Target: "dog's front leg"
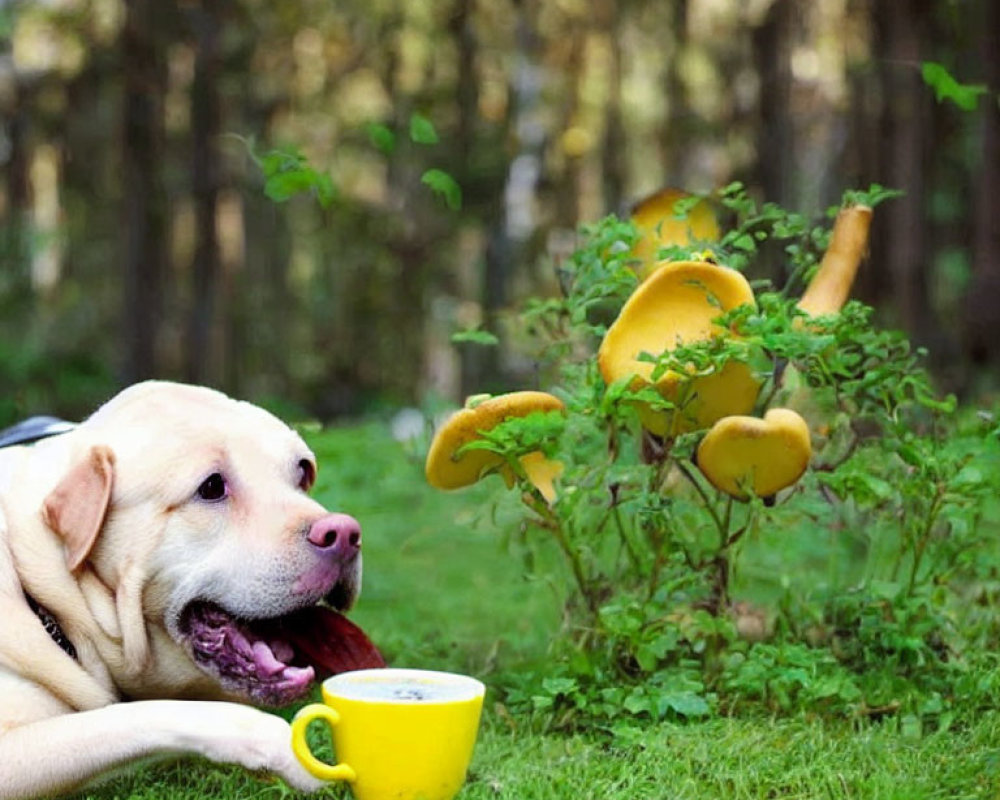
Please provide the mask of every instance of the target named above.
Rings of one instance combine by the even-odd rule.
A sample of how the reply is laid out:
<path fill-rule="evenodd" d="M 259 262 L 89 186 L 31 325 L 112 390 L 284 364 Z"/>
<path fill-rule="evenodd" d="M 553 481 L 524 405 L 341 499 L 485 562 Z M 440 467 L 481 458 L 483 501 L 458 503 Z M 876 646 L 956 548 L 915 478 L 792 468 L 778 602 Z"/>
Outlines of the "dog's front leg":
<path fill-rule="evenodd" d="M 219 763 L 228 763 L 277 774 L 298 790 L 313 791 L 324 785 L 302 769 L 292 753 L 290 727 L 283 719 L 253 708 L 232 703 L 201 701 L 155 700 L 116 704 L 89 711 L 58 716 L 25 724 L 0 734 L 0 800 L 28 800 L 72 791 L 138 760 L 154 757 L 198 755 Z"/>

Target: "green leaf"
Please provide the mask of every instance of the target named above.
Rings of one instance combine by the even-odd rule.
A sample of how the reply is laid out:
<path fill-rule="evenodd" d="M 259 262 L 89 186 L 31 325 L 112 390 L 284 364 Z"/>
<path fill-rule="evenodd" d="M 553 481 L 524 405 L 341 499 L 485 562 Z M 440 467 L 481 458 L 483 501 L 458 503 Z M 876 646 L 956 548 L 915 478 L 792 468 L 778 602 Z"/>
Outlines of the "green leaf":
<path fill-rule="evenodd" d="M 497 336 L 488 331 L 477 329 L 469 329 L 456 332 L 452 334 L 451 339 L 452 343 L 470 343 L 488 346 L 494 346 L 500 343 Z"/>
<path fill-rule="evenodd" d="M 635 658 L 641 669 L 645 672 L 650 673 L 654 671 L 659 661 L 659 657 L 654 648 L 647 645 L 645 645 L 638 648 L 635 653 Z"/>
<path fill-rule="evenodd" d="M 572 678 L 556 677 L 544 678 L 541 685 L 545 691 L 554 696 L 565 695 L 575 691 L 577 687 L 577 681 Z"/>
<path fill-rule="evenodd" d="M 335 187 L 332 177 L 327 173 L 321 172 L 310 166 L 305 156 L 295 148 L 277 148 L 259 156 L 250 150 L 251 156 L 258 165 L 265 179 L 264 190 L 266 196 L 277 203 L 285 202 L 300 193 L 312 193 L 323 208 L 329 207 L 335 196 Z"/>
<path fill-rule="evenodd" d="M 327 173 L 317 173 L 315 177 L 313 187 L 317 201 L 323 209 L 329 208 L 333 201 L 336 193 L 334 184 L 331 176 Z"/>
<path fill-rule="evenodd" d="M 436 194 L 441 195 L 450 210 L 460 210 L 462 203 L 462 196 L 461 189 L 455 180 L 447 173 L 439 169 L 428 169 L 421 177 L 421 182 L 429 186 Z"/>
<path fill-rule="evenodd" d="M 902 190 L 889 189 L 877 183 L 872 183 L 867 190 L 850 190 L 844 193 L 841 206 L 834 206 L 828 209 L 828 217 L 834 218 L 842 206 L 855 205 L 866 205 L 872 208 L 887 200 L 898 198 L 906 195 Z"/>
<path fill-rule="evenodd" d="M 419 144 L 434 144 L 438 142 L 439 138 L 432 122 L 426 117 L 418 113 L 413 113 L 410 119 L 409 132 L 411 140 Z"/>
<path fill-rule="evenodd" d="M 293 172 L 280 172 L 271 176 L 266 180 L 264 190 L 267 197 L 276 202 L 284 202 L 299 193 L 309 191 L 312 185 L 311 175 L 303 171 L 295 171 Z"/>
<path fill-rule="evenodd" d="M 624 701 L 624 708 L 632 714 L 636 715 L 650 712 L 651 702 L 649 698 L 639 691 L 634 691 Z"/>
<path fill-rule="evenodd" d="M 953 77 L 944 66 L 938 63 L 928 61 L 922 62 L 921 71 L 924 82 L 934 89 L 935 95 L 938 102 L 950 100 L 965 111 L 974 111 L 978 104 L 979 96 L 988 92 L 986 84 L 962 84 Z"/>
<path fill-rule="evenodd" d="M 386 154 L 390 154 L 395 150 L 396 144 L 396 137 L 394 132 L 390 128 L 383 124 L 377 123 L 370 123 L 367 127 L 367 133 L 370 141 L 377 149 Z"/>
<path fill-rule="evenodd" d="M 661 707 L 669 708 L 679 715 L 688 718 L 708 716 L 711 708 L 703 697 L 693 692 L 687 692 L 677 692 L 666 694 L 659 699 Z"/>

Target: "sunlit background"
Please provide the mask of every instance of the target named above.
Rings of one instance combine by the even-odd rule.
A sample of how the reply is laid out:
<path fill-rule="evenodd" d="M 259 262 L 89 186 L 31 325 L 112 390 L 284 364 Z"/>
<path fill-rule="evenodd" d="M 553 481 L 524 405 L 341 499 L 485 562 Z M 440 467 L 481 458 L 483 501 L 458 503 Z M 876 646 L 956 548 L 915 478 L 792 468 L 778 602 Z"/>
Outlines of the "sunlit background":
<path fill-rule="evenodd" d="M 627 214 L 630 203 L 667 184 L 705 193 L 739 179 L 757 195 L 820 219 L 847 189 L 879 183 L 906 193 L 876 211 L 871 258 L 863 267 L 855 294 L 876 306 L 881 323 L 902 328 L 929 348 L 938 379 L 948 390 L 982 391 L 1000 348 L 1000 44 L 1000 5 L 991 0 L 867 2 L 856 0 L 281 0 L 5 0 L 0 11 L 0 422 L 42 410 L 79 417 L 121 384 L 151 376 L 197 381 L 324 419 L 438 399 L 458 401 L 467 391 L 531 385 L 534 366 L 507 346 L 510 311 L 527 295 L 556 291 L 552 265 L 572 250 L 577 226 L 610 213 Z M 330 176 L 336 193 L 327 208 L 307 191 L 279 203 L 265 195 L 261 157 L 276 149 L 301 152 L 310 168 Z M 971 111 L 937 99 L 920 72 L 930 60 L 985 91 Z M 502 336 L 499 349 L 450 343 L 452 332 L 482 326 Z M 459 209 L 421 179 L 440 169 L 461 188 Z M 771 255 L 752 276 L 780 278 L 783 265 Z M 415 117 L 430 122 L 435 137 L 410 136 Z"/>

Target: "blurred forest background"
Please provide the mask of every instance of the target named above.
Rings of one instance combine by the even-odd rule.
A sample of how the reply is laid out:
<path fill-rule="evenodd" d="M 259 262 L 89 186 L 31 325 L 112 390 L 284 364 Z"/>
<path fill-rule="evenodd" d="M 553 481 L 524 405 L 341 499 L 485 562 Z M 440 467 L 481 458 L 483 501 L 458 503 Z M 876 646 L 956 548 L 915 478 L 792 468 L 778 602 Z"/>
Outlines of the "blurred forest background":
<path fill-rule="evenodd" d="M 944 389 L 979 391 L 1000 354 L 1000 7 L 998 0 L 117 0 L 0 0 L 0 421 L 41 410 L 79 417 L 119 385 L 150 376 L 200 381 L 255 400 L 278 399 L 323 420 L 435 396 L 457 401 L 469 390 L 530 386 L 531 366 L 503 347 L 451 346 L 451 332 L 498 322 L 524 295 L 554 291 L 553 266 L 571 250 L 577 225 L 617 211 L 666 184 L 704 192 L 742 179 L 758 197 L 820 218 L 845 190 L 877 183 L 906 192 L 876 211 L 870 260 L 863 267 L 855 295 L 876 306 L 881 319 L 927 346 Z M 296 150 L 333 181 L 333 200 L 327 207 L 306 195 L 278 203 L 265 195 L 260 156 L 275 149 Z M 939 102 L 920 76 L 922 62 L 938 61 L 959 79 L 987 87 L 974 111 Z M 443 170 L 462 188 L 461 208 L 450 207 L 420 179 L 430 169 Z M 429 119 L 437 136 L 410 136 L 413 120 Z M 781 263 L 760 263 L 758 276 L 780 276 Z"/>

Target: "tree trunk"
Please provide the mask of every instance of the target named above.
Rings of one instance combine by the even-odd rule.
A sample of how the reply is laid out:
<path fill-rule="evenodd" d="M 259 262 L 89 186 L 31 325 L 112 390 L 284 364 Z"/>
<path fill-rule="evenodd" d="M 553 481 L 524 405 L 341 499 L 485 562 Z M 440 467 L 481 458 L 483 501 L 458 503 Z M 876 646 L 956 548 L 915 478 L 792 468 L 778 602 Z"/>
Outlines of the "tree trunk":
<path fill-rule="evenodd" d="M 797 208 L 794 183 L 795 167 L 795 138 L 791 112 L 792 96 L 791 52 L 793 44 L 794 1 L 790 0 L 774 0 L 761 25 L 754 30 L 752 36 L 753 58 L 759 78 L 758 117 L 756 128 L 756 158 L 753 183 L 759 186 L 763 201 L 778 203 L 787 208 Z M 762 276 L 772 279 L 776 286 L 783 286 L 787 278 L 787 259 L 779 242 L 768 241 L 763 244 L 757 268 Z"/>
<path fill-rule="evenodd" d="M 476 71 L 476 55 L 477 45 L 471 19 L 474 7 L 474 0 L 455 0 L 449 23 L 450 33 L 455 43 L 458 60 L 456 98 L 458 114 L 457 153 L 460 164 L 467 165 L 472 152 L 477 114 L 478 87 Z"/>
<path fill-rule="evenodd" d="M 981 102 L 982 125 L 980 142 L 981 162 L 977 177 L 972 262 L 973 275 L 967 299 L 965 316 L 967 348 L 974 363 L 981 364 L 997 360 L 1000 355 L 1000 111 L 995 94 L 1000 88 L 1000 5 L 994 0 L 986 0 L 980 51 L 983 68 L 982 78 L 992 93 Z"/>
<path fill-rule="evenodd" d="M 610 58 L 610 68 L 608 78 L 608 101 L 606 106 L 605 127 L 601 158 L 604 207 L 605 213 L 624 214 L 626 171 L 626 134 L 622 106 L 623 59 L 622 44 L 622 10 L 616 0 L 599 0 L 595 8 L 596 23 L 607 33 Z"/>
<path fill-rule="evenodd" d="M 659 143 L 661 159 L 664 166 L 667 184 L 684 190 L 686 173 L 685 163 L 690 153 L 688 146 L 691 131 L 697 127 L 694 112 L 687 100 L 687 86 L 681 77 L 679 68 L 684 51 L 688 44 L 688 0 L 675 0 L 671 6 L 671 38 L 670 53 L 666 61 L 664 80 L 668 106 Z"/>
<path fill-rule="evenodd" d="M 538 31 L 539 0 L 518 0 L 515 4 L 517 15 L 510 95 L 510 123 L 518 146 L 509 163 L 502 193 L 504 207 L 489 232 L 483 262 L 481 293 L 484 328 L 498 333 L 500 313 L 507 303 L 510 278 L 520 250 L 537 229 L 534 207 L 543 167 L 544 131 L 538 123 L 539 104 L 542 100 L 543 67 L 541 63 L 541 42 Z M 462 389 L 465 394 L 498 390 L 505 381 L 501 373 L 499 347 L 464 348 L 462 367 Z"/>
<path fill-rule="evenodd" d="M 163 100 L 166 86 L 164 4 L 162 0 L 131 0 L 126 5 L 126 16 L 121 38 L 124 84 L 122 157 L 123 161 L 124 211 L 123 215 L 125 246 L 123 284 L 123 340 L 125 348 L 124 381 L 128 383 L 154 376 L 157 371 L 156 343 L 162 314 L 162 299 L 165 281 L 167 216 L 165 195 L 161 175 L 164 151 L 164 123 Z"/>
<path fill-rule="evenodd" d="M 882 66 L 883 84 L 882 164 L 885 171 L 878 182 L 905 192 L 904 196 L 886 205 L 884 213 L 882 252 L 873 253 L 872 263 L 885 265 L 891 284 L 888 297 L 880 298 L 892 304 L 899 325 L 919 342 L 923 342 L 928 334 L 931 316 L 927 280 L 927 225 L 926 206 L 927 178 L 924 165 L 927 146 L 925 132 L 930 124 L 929 111 L 932 94 L 922 81 L 919 67 L 927 22 L 926 4 L 920 0 L 901 0 L 897 3 L 877 5 L 877 52 L 887 53 Z"/>
<path fill-rule="evenodd" d="M 883 101 L 878 80 L 879 74 L 869 48 L 858 61 L 847 65 L 848 84 L 847 115 L 849 128 L 847 140 L 848 144 L 842 168 L 844 186 L 865 187 L 879 174 L 881 147 L 879 124 L 880 108 Z M 890 284 L 884 271 L 870 267 L 860 269 L 852 291 L 853 297 L 872 306 Z M 870 28 L 875 25 L 874 14 L 869 8 L 868 0 L 850 0 L 847 15 L 864 15 Z M 881 237 L 883 207 L 877 210 L 875 217 L 877 221 L 872 230 L 872 251 L 877 249 L 876 241 Z"/>
<path fill-rule="evenodd" d="M 31 203 L 29 181 L 30 149 L 28 143 L 28 129 L 30 114 L 30 94 L 20 79 L 15 76 L 10 107 L 4 109 L 4 114 L 7 119 L 8 152 L 5 167 L 6 176 L 4 214 L 2 231 L 3 243 L 2 255 L 6 271 L 16 276 L 16 285 L 27 292 L 30 287 L 30 236 L 29 223 L 31 212 Z"/>
<path fill-rule="evenodd" d="M 194 72 L 191 94 L 192 184 L 194 197 L 196 238 L 192 272 L 193 292 L 189 322 L 186 358 L 186 379 L 195 383 L 204 383 L 212 371 L 213 330 L 219 281 L 219 245 L 217 231 L 217 211 L 220 175 L 220 155 L 218 151 L 218 138 L 220 133 L 219 64 L 218 44 L 220 24 L 216 0 L 202 0 L 201 8 L 195 10 L 192 19 L 196 43 Z"/>
<path fill-rule="evenodd" d="M 569 23 L 565 34 L 569 41 L 569 52 L 565 78 L 567 85 L 566 94 L 556 135 L 561 135 L 577 124 L 578 120 L 582 88 L 587 28 L 583 21 L 574 18 Z M 582 155 L 562 147 L 564 163 L 563 173 L 553 188 L 555 211 L 554 221 L 556 226 L 572 230 L 576 228 L 580 214 L 579 200 L 581 192 Z"/>

